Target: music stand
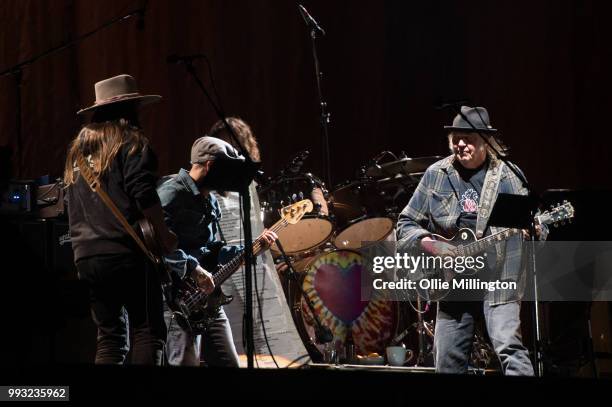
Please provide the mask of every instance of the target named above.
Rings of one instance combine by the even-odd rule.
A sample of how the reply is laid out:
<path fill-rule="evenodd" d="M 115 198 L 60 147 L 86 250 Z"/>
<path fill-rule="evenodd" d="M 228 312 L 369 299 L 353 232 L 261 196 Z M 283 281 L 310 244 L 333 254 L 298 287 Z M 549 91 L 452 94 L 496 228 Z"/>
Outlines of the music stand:
<path fill-rule="evenodd" d="M 534 245 L 536 239 L 534 219 L 535 213 L 537 212 L 540 200 L 532 194 L 524 196 L 499 193 L 488 221 L 488 226 L 492 226 L 508 228 L 525 229 L 530 231 L 532 246 L 532 256 L 535 256 L 535 249 Z M 538 299 L 538 291 L 535 258 L 531 260 L 532 269 L 534 304 L 535 342 L 534 367 L 538 376 L 543 375 L 543 361 L 541 341 L 541 336 Z"/>
<path fill-rule="evenodd" d="M 489 218 L 488 225 L 492 226 L 508 228 L 526 229 L 530 229 L 532 225 L 534 215 L 539 207 L 539 200 L 535 196 L 527 195 L 527 196 L 499 193 Z"/>

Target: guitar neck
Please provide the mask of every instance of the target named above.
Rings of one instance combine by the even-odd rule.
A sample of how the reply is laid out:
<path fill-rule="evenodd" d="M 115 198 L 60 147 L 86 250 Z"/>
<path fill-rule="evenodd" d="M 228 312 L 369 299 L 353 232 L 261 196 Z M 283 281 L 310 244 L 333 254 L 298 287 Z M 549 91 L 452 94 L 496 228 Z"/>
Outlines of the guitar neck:
<path fill-rule="evenodd" d="M 476 241 L 460 247 L 460 254 L 464 256 L 472 256 L 476 254 L 481 253 L 485 251 L 496 244 L 504 241 L 515 235 L 521 233 L 521 229 L 505 229 L 501 231 Z"/>
<path fill-rule="evenodd" d="M 228 279 L 231 275 L 237 271 L 244 262 L 245 255 L 244 250 L 220 268 L 213 276 L 213 279 L 215 286 L 219 286 Z M 253 256 L 257 256 L 262 250 L 264 246 L 264 242 L 261 234 L 253 243 Z M 288 224 L 287 220 L 281 219 L 270 228 L 271 231 L 278 232 Z"/>

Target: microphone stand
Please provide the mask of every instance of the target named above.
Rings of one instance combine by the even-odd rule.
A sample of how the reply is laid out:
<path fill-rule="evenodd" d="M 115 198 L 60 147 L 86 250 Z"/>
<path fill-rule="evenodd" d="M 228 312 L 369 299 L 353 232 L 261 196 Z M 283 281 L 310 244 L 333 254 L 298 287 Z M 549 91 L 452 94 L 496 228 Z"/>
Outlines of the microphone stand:
<path fill-rule="evenodd" d="M 299 275 L 294 269 L 291 261 L 285 252 L 279 238 L 275 242 L 280 251 L 284 261 L 287 265 L 289 270 L 288 277 L 291 280 L 298 286 L 302 296 L 309 308 L 315 322 L 315 338 L 318 343 L 323 344 L 331 342 L 333 339 L 333 335 L 329 327 L 323 325 L 315 312 L 314 307 L 303 288 L 299 283 L 297 276 Z"/>
<path fill-rule="evenodd" d="M 535 373 L 537 377 L 542 377 L 544 372 L 543 355 L 540 320 L 538 286 L 537 280 L 535 251 L 536 229 L 534 221 L 535 214 L 532 210 L 529 232 L 530 230 L 531 251 L 530 259 L 532 271 L 534 298 L 534 304 L 533 317 L 535 328 L 535 350 L 534 355 Z M 521 182 L 523 187 L 528 191 L 528 197 L 536 197 L 536 195 L 527 181 L 525 177 L 508 159 L 506 155 L 501 153 L 466 116 L 462 111 L 458 103 L 451 104 L 460 116 L 467 122 L 474 132 L 479 135 L 496 155 L 496 158 L 504 162 L 509 169 L 516 175 Z"/>
<path fill-rule="evenodd" d="M 239 190 L 242 205 L 243 215 L 244 241 L 244 266 L 246 282 L 245 287 L 245 300 L 246 304 L 245 317 L 245 334 L 247 362 L 247 367 L 250 369 L 254 368 L 254 339 L 253 316 L 253 286 L 252 282 L 255 259 L 253 252 L 252 232 L 250 215 L 251 207 L 251 200 L 249 186 L 253 179 L 255 174 L 254 172 L 250 173 L 240 182 L 244 184 Z M 221 107 L 216 104 L 197 74 L 193 66 L 193 58 L 185 58 L 182 61 L 187 71 L 193 78 L 198 86 L 212 106 L 220 120 L 224 123 L 226 129 L 233 139 L 241 153 L 245 158 L 245 169 L 254 169 L 256 165 L 245 148 L 238 139 L 233 129 L 227 121 L 226 116 Z"/>
<path fill-rule="evenodd" d="M 310 29 L 310 34 L 314 64 L 317 87 L 320 109 L 320 123 L 322 127 L 322 135 L 323 157 L 325 180 L 331 188 L 331 173 L 330 168 L 331 164 L 329 142 L 328 124 L 330 123 L 330 114 L 327 110 L 327 104 L 324 100 L 321 82 L 323 74 L 320 70 L 319 61 L 317 51 L 316 41 L 320 30 L 315 26 L 311 24 Z"/>
<path fill-rule="evenodd" d="M 145 5 L 120 17 L 113 19 L 95 29 L 62 44 L 51 48 L 43 52 L 17 64 L 1 72 L 0 77 L 9 75 L 13 75 L 16 83 L 16 124 L 15 131 L 16 135 L 17 159 L 17 177 L 22 176 L 23 165 L 22 124 L 21 126 L 22 110 L 22 84 L 23 68 L 51 55 L 55 54 L 83 41 L 85 39 L 119 22 L 137 16 L 141 19 L 146 10 L 146 2 Z"/>

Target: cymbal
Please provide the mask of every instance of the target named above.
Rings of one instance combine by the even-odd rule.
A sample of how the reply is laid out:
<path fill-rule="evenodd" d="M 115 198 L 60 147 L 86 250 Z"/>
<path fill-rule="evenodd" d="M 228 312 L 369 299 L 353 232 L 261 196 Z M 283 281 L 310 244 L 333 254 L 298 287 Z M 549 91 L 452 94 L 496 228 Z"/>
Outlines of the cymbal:
<path fill-rule="evenodd" d="M 429 157 L 403 158 L 399 160 L 376 165 L 368 167 L 365 174 L 370 177 L 387 177 L 399 174 L 404 174 L 423 173 L 429 166 L 443 158 L 442 156 L 427 156 Z"/>

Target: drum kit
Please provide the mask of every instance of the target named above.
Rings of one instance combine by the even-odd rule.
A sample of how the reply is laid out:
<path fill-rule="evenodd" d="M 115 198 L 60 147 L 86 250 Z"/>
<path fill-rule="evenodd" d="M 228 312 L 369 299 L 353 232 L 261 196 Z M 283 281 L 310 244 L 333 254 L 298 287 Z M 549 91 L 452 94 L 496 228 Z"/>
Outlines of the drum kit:
<path fill-rule="evenodd" d="M 400 157 L 384 163 L 378 161 L 390 152 L 384 152 L 359 169 L 356 179 L 340 184 L 330 192 L 324 182 L 312 174 L 300 171 L 307 154 L 301 151 L 278 176 L 269 179 L 258 187 L 264 226 L 268 227 L 278 220 L 280 208 L 303 199 L 311 199 L 315 209 L 295 225 L 290 225 L 278 234 L 283 250 L 299 276 L 297 282 L 287 277 L 285 261 L 277 245 L 271 247 L 272 254 L 277 260 L 279 273 L 296 325 L 313 361 L 328 361 L 330 347 L 341 352 L 348 337 L 354 346 L 355 354 L 366 355 L 376 353 L 383 356 L 386 347 L 405 328 L 406 310 L 401 309 L 401 303 L 374 296 L 368 301 L 363 301 L 361 280 L 365 262 L 359 251 L 372 242 L 395 241 L 395 226 L 399 213 L 407 203 L 427 167 L 442 158 L 437 156 L 416 158 Z M 319 343 L 314 332 L 318 324 L 326 326 L 333 336 L 333 343 Z"/>

